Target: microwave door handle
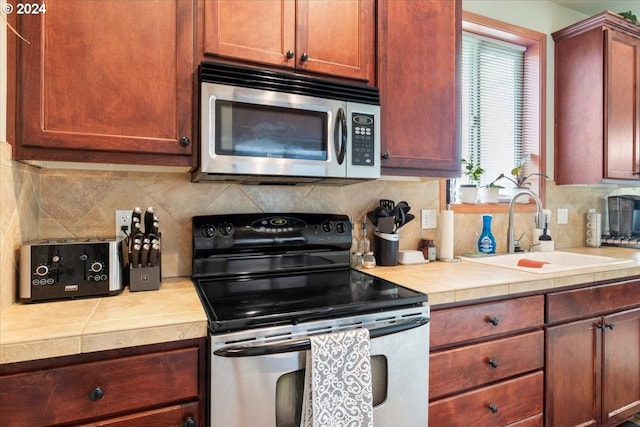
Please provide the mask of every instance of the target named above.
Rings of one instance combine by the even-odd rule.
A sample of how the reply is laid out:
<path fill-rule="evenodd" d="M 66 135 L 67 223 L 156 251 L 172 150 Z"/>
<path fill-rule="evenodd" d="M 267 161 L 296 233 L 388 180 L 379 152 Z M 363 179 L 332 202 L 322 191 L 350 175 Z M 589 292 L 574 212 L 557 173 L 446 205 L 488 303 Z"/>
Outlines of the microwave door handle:
<path fill-rule="evenodd" d="M 267 345 L 245 346 L 232 346 L 217 350 L 213 352 L 215 356 L 228 357 L 263 356 L 265 355 L 304 351 L 309 350 L 311 346 L 309 337 L 297 340 L 277 343 Z M 429 317 L 418 317 L 412 319 L 373 329 L 370 329 L 370 338 L 373 339 L 410 330 L 427 324 L 429 321 Z"/>
<path fill-rule="evenodd" d="M 342 164 L 344 160 L 346 152 L 346 147 L 348 135 L 347 126 L 346 114 L 343 108 L 339 108 L 336 117 L 336 121 L 334 129 L 334 146 L 337 158 L 338 164 Z"/>

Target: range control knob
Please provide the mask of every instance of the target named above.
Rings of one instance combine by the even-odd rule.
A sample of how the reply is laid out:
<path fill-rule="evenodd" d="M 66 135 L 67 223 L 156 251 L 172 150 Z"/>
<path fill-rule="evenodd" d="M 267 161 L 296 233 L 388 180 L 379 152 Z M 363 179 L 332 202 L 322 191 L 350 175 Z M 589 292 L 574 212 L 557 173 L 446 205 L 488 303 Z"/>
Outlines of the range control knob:
<path fill-rule="evenodd" d="M 42 264 L 35 268 L 35 274 L 38 276 L 46 276 L 49 272 L 49 266 L 44 264 Z"/>
<path fill-rule="evenodd" d="M 333 225 L 330 221 L 326 220 L 322 222 L 322 229 L 326 232 L 328 233 L 332 231 L 333 229 Z"/>
<path fill-rule="evenodd" d="M 216 232 L 215 226 L 209 225 L 208 224 L 201 227 L 201 233 L 204 237 L 208 238 L 211 238 L 215 236 Z"/>
<path fill-rule="evenodd" d="M 57 255 L 53 255 L 52 260 L 53 263 L 57 263 L 61 261 L 62 257 L 60 255 L 56 254 Z"/>
<path fill-rule="evenodd" d="M 95 261 L 91 264 L 90 268 L 91 272 L 97 273 L 103 270 L 103 264 L 99 261 Z"/>
<path fill-rule="evenodd" d="M 231 236 L 234 232 L 234 228 L 233 224 L 227 222 L 223 222 L 219 227 L 219 231 L 222 236 L 227 237 Z"/>
<path fill-rule="evenodd" d="M 339 222 L 338 224 L 337 222 L 336 228 L 337 232 L 341 234 L 345 233 L 346 229 L 346 226 L 344 222 Z"/>

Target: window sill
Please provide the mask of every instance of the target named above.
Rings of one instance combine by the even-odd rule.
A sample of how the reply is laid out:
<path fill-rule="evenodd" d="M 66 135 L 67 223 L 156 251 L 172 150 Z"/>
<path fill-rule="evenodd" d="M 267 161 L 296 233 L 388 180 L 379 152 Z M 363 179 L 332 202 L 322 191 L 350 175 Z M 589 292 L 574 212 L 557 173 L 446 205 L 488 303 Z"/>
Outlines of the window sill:
<path fill-rule="evenodd" d="M 470 204 L 455 202 L 450 204 L 449 209 L 457 213 L 479 214 L 492 213 L 508 213 L 509 209 L 509 201 L 502 201 L 498 203 L 482 203 Z M 521 203 L 519 198 L 518 201 L 515 205 L 515 212 L 536 212 L 537 208 L 535 201 L 530 199 L 527 203 Z M 446 188 L 446 180 L 440 180 L 440 210 L 447 210 L 445 198 Z M 545 204 L 545 188 L 544 183 L 542 181 L 539 196 L 544 207 Z"/>

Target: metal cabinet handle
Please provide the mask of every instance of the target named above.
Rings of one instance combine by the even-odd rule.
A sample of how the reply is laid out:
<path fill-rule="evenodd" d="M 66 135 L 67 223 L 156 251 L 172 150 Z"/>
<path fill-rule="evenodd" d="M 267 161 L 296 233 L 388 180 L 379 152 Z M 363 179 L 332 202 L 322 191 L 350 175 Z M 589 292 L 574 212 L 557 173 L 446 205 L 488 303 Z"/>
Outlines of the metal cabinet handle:
<path fill-rule="evenodd" d="M 381 157 L 382 157 L 382 159 L 386 160 L 390 159 L 391 156 L 390 155 L 388 152 L 384 152 L 386 153 L 383 153 Z"/>
<path fill-rule="evenodd" d="M 490 359 L 488 362 L 489 365 L 493 368 L 497 368 L 498 366 L 498 361 L 495 359 Z"/>
<path fill-rule="evenodd" d="M 491 412 L 492 413 L 494 414 L 498 412 L 498 408 L 497 405 L 493 404 L 490 404 L 488 407 Z"/>
<path fill-rule="evenodd" d="M 192 417 L 188 417 L 184 420 L 183 427 L 196 427 L 196 422 Z"/>
<path fill-rule="evenodd" d="M 496 317 L 491 317 L 486 321 L 488 322 L 495 326 L 497 326 L 499 323 L 499 319 Z"/>
<path fill-rule="evenodd" d="M 290 50 L 289 49 L 286 53 L 286 58 L 288 59 L 292 59 L 295 55 L 294 51 Z"/>
<path fill-rule="evenodd" d="M 99 400 L 104 396 L 104 392 L 102 388 L 100 386 L 96 386 L 89 394 L 89 399 L 94 402 Z"/>
<path fill-rule="evenodd" d="M 298 340 L 287 340 L 264 345 L 246 346 L 247 345 L 231 346 L 216 350 L 212 353 L 217 356 L 230 357 L 262 356 L 269 354 L 274 354 L 299 351 L 305 351 L 310 349 L 310 338 L 303 338 Z M 386 326 L 369 330 L 371 339 L 373 339 L 409 330 L 422 326 L 428 323 L 430 319 L 426 317 L 418 317 L 399 322 Z"/>
<path fill-rule="evenodd" d="M 181 146 L 186 147 L 189 145 L 190 145 L 190 138 L 184 136 L 180 138 L 179 143 Z"/>
<path fill-rule="evenodd" d="M 306 62 L 309 58 L 309 57 L 308 53 L 304 52 L 300 57 L 300 61 L 302 62 Z"/>

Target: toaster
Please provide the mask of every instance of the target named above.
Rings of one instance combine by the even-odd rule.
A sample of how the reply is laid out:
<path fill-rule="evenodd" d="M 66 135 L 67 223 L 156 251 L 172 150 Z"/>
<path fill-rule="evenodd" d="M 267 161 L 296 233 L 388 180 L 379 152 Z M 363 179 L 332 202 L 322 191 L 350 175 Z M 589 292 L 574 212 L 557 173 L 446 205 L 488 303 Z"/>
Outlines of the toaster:
<path fill-rule="evenodd" d="M 86 238 L 84 239 L 50 239 L 27 242 L 20 247 L 20 257 L 19 299 L 23 302 L 35 302 L 116 295 L 123 290 L 121 256 L 122 252 L 121 239 Z"/>

